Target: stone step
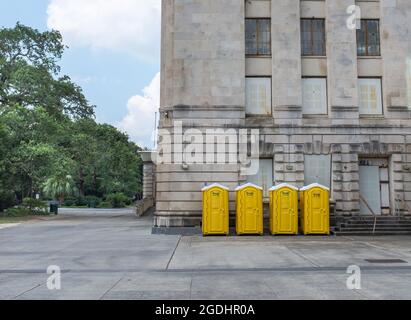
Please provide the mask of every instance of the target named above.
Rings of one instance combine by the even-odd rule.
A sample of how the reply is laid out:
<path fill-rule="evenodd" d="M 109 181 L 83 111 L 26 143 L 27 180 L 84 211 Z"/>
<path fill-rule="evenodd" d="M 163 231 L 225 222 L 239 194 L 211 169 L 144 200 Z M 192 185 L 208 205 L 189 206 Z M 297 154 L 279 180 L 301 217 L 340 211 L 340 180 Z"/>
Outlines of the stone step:
<path fill-rule="evenodd" d="M 374 230 L 379 231 L 391 231 L 395 232 L 400 231 L 407 231 L 411 232 L 411 228 L 409 227 L 404 228 L 402 227 L 394 227 L 386 228 L 382 227 L 378 227 Z M 350 232 L 353 231 L 373 231 L 373 227 L 358 227 L 354 228 L 341 228 L 337 230 L 342 232 L 346 231 Z"/>
<path fill-rule="evenodd" d="M 369 226 L 374 227 L 374 223 L 348 223 L 346 224 L 340 224 L 339 227 L 342 228 L 348 228 L 365 227 Z M 377 223 L 376 226 L 379 227 L 407 227 L 411 228 L 411 224 L 409 223 Z"/>
<path fill-rule="evenodd" d="M 382 221 L 406 221 L 411 222 L 411 219 L 407 219 L 398 217 L 377 217 L 377 220 Z M 367 217 L 365 218 L 353 218 L 348 221 L 373 221 L 376 219 L 373 217 Z"/>
<path fill-rule="evenodd" d="M 403 220 L 383 220 L 377 219 L 376 222 L 379 224 L 411 224 L 411 221 Z M 350 221 L 342 222 L 339 223 L 343 224 L 373 224 L 375 223 L 375 220 L 351 220 Z"/>
<path fill-rule="evenodd" d="M 374 235 L 371 231 L 335 231 L 334 230 L 333 235 L 338 236 L 380 236 L 399 235 L 411 235 L 411 231 L 376 231 Z"/>

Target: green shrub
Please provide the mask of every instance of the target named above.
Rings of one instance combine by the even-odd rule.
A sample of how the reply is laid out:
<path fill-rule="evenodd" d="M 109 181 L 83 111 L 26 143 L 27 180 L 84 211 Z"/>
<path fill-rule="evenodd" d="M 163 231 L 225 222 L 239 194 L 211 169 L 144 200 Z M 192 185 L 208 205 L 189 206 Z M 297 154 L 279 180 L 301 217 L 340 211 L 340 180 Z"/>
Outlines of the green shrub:
<path fill-rule="evenodd" d="M 0 190 L 0 212 L 1 212 L 6 209 L 9 208 L 13 207 L 15 204 L 15 197 L 13 193 L 8 191 L 2 190 Z"/>
<path fill-rule="evenodd" d="M 78 197 L 75 201 L 75 206 L 80 207 L 84 207 L 88 206 L 88 202 L 87 201 L 84 197 Z"/>
<path fill-rule="evenodd" d="M 102 201 L 98 207 L 104 209 L 112 208 L 112 204 L 110 202 L 104 201 L 103 202 Z"/>
<path fill-rule="evenodd" d="M 72 207 L 76 205 L 76 199 L 66 199 L 63 204 L 63 206 L 70 207 Z"/>
<path fill-rule="evenodd" d="M 130 204 L 131 204 L 131 199 L 124 194 L 122 193 L 115 193 L 107 195 L 106 200 L 106 202 L 109 202 L 113 208 L 123 208 Z"/>
<path fill-rule="evenodd" d="M 46 203 L 40 200 L 31 198 L 24 198 L 23 201 L 22 205 L 19 207 L 26 210 L 30 213 L 28 214 L 39 215 L 45 215 L 49 214 L 48 209 L 48 207 Z"/>
<path fill-rule="evenodd" d="M 14 208 L 10 208 L 5 210 L 4 212 L 4 216 L 9 217 L 23 217 L 27 216 L 31 214 L 31 211 L 26 208 L 22 207 L 16 207 Z"/>
<path fill-rule="evenodd" d="M 102 200 L 98 197 L 94 196 L 86 196 L 85 199 L 86 203 L 87 201 L 87 206 L 92 208 L 93 207 L 98 207 L 100 204 Z"/>

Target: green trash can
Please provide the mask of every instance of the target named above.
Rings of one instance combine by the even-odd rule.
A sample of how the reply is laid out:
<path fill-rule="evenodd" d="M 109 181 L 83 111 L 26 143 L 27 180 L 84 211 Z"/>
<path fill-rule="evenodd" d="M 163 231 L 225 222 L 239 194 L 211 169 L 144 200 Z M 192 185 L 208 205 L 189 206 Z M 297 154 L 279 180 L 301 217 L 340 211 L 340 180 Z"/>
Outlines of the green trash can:
<path fill-rule="evenodd" d="M 96 208 L 97 206 L 97 202 L 95 200 L 91 200 L 88 204 L 88 207 L 91 208 Z"/>
<path fill-rule="evenodd" d="M 56 203 L 51 203 L 50 206 L 50 213 L 55 213 L 53 214 L 58 215 L 58 211 L 59 205 Z"/>

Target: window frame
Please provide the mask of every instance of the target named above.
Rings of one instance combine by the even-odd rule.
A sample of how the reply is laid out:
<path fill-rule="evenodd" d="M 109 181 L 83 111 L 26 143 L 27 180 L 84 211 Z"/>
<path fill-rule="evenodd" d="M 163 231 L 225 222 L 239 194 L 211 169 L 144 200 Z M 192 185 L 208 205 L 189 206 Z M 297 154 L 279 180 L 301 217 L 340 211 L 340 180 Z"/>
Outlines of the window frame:
<path fill-rule="evenodd" d="M 246 100 L 245 98 L 246 103 L 245 108 L 245 113 L 247 118 L 256 117 L 272 117 L 273 115 L 273 84 L 272 77 L 268 76 L 246 76 L 245 90 Z M 247 110 L 248 103 L 247 94 L 248 91 L 247 86 L 247 80 L 249 80 L 250 79 L 265 79 L 269 80 L 270 84 L 269 85 L 269 91 L 270 95 L 269 104 L 270 113 L 269 114 L 257 113 L 248 113 Z"/>
<path fill-rule="evenodd" d="M 264 18 L 260 17 L 254 18 L 256 17 L 249 17 L 245 18 L 245 22 L 247 22 L 247 20 L 251 20 L 256 21 L 257 26 L 256 35 L 256 49 L 257 53 L 253 53 L 251 54 L 247 53 L 247 47 L 245 47 L 246 57 L 271 57 L 272 55 L 272 26 L 271 28 L 272 22 L 271 17 Z M 259 42 L 260 34 L 259 21 L 262 20 L 268 20 L 269 22 L 270 27 L 269 48 L 269 54 L 265 54 L 259 53 Z M 245 27 L 245 39 L 247 43 L 247 31 Z"/>
<path fill-rule="evenodd" d="M 301 56 L 304 57 L 326 57 L 327 55 L 327 46 L 326 25 L 326 19 L 324 18 L 301 18 L 300 21 L 300 26 L 301 48 Z M 319 21 L 323 22 L 323 31 L 324 29 L 323 36 L 323 54 L 317 55 L 319 54 L 314 54 L 314 34 L 313 21 Z M 310 45 L 311 52 L 310 54 L 306 54 L 304 53 L 303 44 L 303 21 L 310 21 L 311 47 Z"/>
<path fill-rule="evenodd" d="M 357 43 L 357 56 L 362 57 L 381 57 L 381 23 L 380 19 L 361 19 L 361 29 L 356 31 Z M 365 53 L 364 54 L 360 54 L 359 50 L 360 46 L 360 41 L 359 32 L 362 30 L 363 26 L 363 22 L 371 22 L 369 21 L 374 21 L 378 22 L 378 54 L 370 54 L 369 51 L 369 40 L 368 35 L 369 37 L 368 28 L 368 23 L 365 23 L 365 41 L 364 45 L 365 49 Z"/>
<path fill-rule="evenodd" d="M 328 98 L 329 100 L 328 85 L 328 78 L 323 76 L 303 76 L 301 82 L 302 80 L 302 92 L 303 90 L 302 99 L 303 99 L 302 104 L 302 110 L 303 116 L 325 116 L 329 115 L 329 105 Z M 306 79 L 320 79 L 325 81 L 325 113 L 304 113 L 304 80 L 308 80 Z"/>
<path fill-rule="evenodd" d="M 365 117 L 380 117 L 384 116 L 385 112 L 384 107 L 384 102 L 383 85 L 383 81 L 382 77 L 358 77 L 357 81 L 358 91 L 358 99 L 359 113 L 360 117 L 364 118 Z M 378 80 L 380 81 L 380 85 L 381 109 L 381 113 L 361 113 L 361 109 L 360 84 L 360 80 Z"/>

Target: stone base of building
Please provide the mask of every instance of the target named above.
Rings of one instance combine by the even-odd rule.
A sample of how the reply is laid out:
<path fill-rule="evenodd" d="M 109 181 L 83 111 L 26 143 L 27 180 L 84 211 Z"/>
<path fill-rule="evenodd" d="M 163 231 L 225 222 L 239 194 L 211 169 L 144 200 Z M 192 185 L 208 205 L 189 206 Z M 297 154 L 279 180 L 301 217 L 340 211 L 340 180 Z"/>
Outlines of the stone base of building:
<path fill-rule="evenodd" d="M 201 235 L 202 231 L 201 227 L 153 227 L 152 230 L 152 234 L 155 235 L 177 235 L 186 236 Z"/>
<path fill-rule="evenodd" d="M 259 141 L 259 158 L 263 161 L 271 161 L 271 175 L 263 186 L 266 191 L 273 185 L 288 183 L 300 188 L 315 181 L 331 188 L 331 199 L 334 205 L 332 222 L 347 217 L 369 214 L 362 198 L 372 198 L 374 187 L 377 182 L 376 192 L 381 192 L 381 204 L 378 209 L 378 214 L 397 216 L 411 212 L 411 143 L 410 127 L 393 120 L 389 125 L 379 122 L 352 127 L 316 125 L 297 127 L 270 125 L 262 124 L 260 119 L 245 120 L 244 129 L 260 128 Z M 223 184 L 230 189 L 230 214 L 235 217 L 235 188 L 247 182 L 258 183 L 241 174 L 242 164 L 206 163 L 183 164 L 172 163 L 156 165 L 156 212 L 154 216 L 154 227 L 161 228 L 200 227 L 202 214 L 202 188 L 213 183 Z M 195 123 L 202 133 L 200 120 L 190 123 L 189 129 Z M 375 180 L 373 186 L 370 191 L 367 180 Z M 242 129 L 234 126 L 234 133 Z"/>

